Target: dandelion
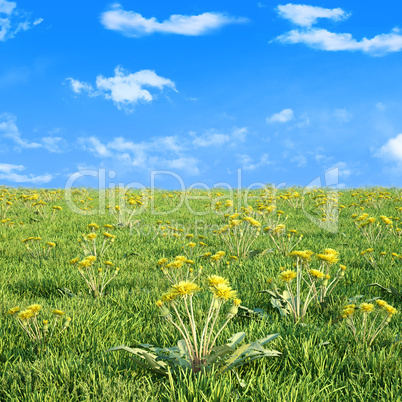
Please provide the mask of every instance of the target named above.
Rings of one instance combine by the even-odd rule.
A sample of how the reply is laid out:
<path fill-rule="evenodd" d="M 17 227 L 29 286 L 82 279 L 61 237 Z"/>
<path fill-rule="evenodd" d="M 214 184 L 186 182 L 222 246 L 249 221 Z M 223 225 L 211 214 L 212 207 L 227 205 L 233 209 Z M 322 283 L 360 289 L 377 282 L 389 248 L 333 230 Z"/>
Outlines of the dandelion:
<path fill-rule="evenodd" d="M 53 242 L 47 242 L 46 244 L 50 247 L 54 247 L 57 245 Z"/>
<path fill-rule="evenodd" d="M 322 279 L 327 276 L 322 272 L 318 270 L 314 269 L 310 269 L 309 272 L 312 276 L 318 279 Z"/>
<path fill-rule="evenodd" d="M 9 316 L 10 315 L 13 315 L 17 313 L 21 310 L 20 307 L 17 306 L 13 308 L 8 311 Z"/>
<path fill-rule="evenodd" d="M 214 298 L 227 301 L 230 299 L 236 298 L 237 294 L 237 292 L 231 288 L 231 287 L 224 283 L 219 283 L 214 286 L 210 288 L 211 292 L 214 294 Z"/>
<path fill-rule="evenodd" d="M 370 303 L 363 303 L 360 305 L 360 309 L 365 313 L 372 313 L 370 312 L 374 311 L 374 305 Z"/>
<path fill-rule="evenodd" d="M 30 306 L 27 309 L 31 311 L 35 314 L 38 314 L 42 307 L 38 304 L 34 304 Z"/>
<path fill-rule="evenodd" d="M 330 264 L 333 264 L 339 261 L 339 260 L 335 254 L 316 254 L 316 258 L 322 261 L 326 262 Z"/>
<path fill-rule="evenodd" d="M 314 253 L 312 251 L 308 250 L 303 250 L 305 251 L 292 251 L 289 255 L 300 259 L 304 262 L 306 262 L 310 261 L 311 257 Z"/>
<path fill-rule="evenodd" d="M 55 309 L 54 311 L 53 309 L 53 315 L 55 315 L 57 317 L 61 317 L 65 315 L 65 312 L 64 312 L 60 310 Z"/>
<path fill-rule="evenodd" d="M 87 239 L 91 240 L 95 240 L 97 236 L 98 235 L 94 233 L 90 233 L 92 234 L 88 234 L 87 237 L 86 235 Z"/>
<path fill-rule="evenodd" d="M 24 311 L 23 311 L 18 314 L 18 318 L 22 321 L 26 321 L 35 316 L 35 313 L 32 311 L 28 309 Z"/>
<path fill-rule="evenodd" d="M 178 296 L 178 293 L 171 291 L 170 291 L 167 293 L 162 295 L 161 300 L 162 302 L 167 303 L 174 301 Z"/>
<path fill-rule="evenodd" d="M 283 282 L 288 283 L 290 282 L 297 277 L 297 273 L 295 271 L 291 270 L 285 270 L 287 271 L 282 271 L 279 275 L 279 277 Z"/>
<path fill-rule="evenodd" d="M 207 281 L 209 286 L 213 287 L 219 284 L 224 284 L 229 285 L 229 281 L 226 279 L 220 276 L 216 275 L 210 275 L 212 276 L 208 276 Z"/>
<path fill-rule="evenodd" d="M 192 294 L 201 290 L 198 285 L 192 282 L 180 281 L 179 283 L 172 286 L 172 293 L 176 293 L 177 295 L 182 296 L 192 295 Z"/>

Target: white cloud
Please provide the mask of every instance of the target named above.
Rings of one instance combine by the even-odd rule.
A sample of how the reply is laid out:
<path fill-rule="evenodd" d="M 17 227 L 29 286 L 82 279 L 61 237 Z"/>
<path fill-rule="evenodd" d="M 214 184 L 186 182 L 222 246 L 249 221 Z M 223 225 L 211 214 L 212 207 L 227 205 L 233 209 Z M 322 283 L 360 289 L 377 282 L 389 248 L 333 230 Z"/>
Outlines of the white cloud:
<path fill-rule="evenodd" d="M 15 142 L 19 146 L 22 148 L 38 148 L 42 146 L 41 144 L 35 142 L 31 142 L 22 138 L 20 133 L 16 124 L 16 120 L 15 116 L 8 114 L 2 114 L 0 117 L 0 133 L 2 133 L 5 138 L 9 138 Z"/>
<path fill-rule="evenodd" d="M 297 167 L 303 167 L 307 165 L 307 158 L 303 155 L 298 155 L 296 156 L 291 158 L 290 161 L 296 163 Z"/>
<path fill-rule="evenodd" d="M 353 115 L 344 108 L 341 109 L 336 109 L 333 114 L 336 119 L 341 123 L 346 123 L 350 121 Z"/>
<path fill-rule="evenodd" d="M 9 164 L 0 163 L 0 172 L 5 173 L 11 173 L 12 170 L 15 170 L 20 171 L 24 169 L 24 167 L 23 165 L 19 165 Z"/>
<path fill-rule="evenodd" d="M 166 87 L 176 91 L 174 82 L 169 79 L 159 76 L 154 71 L 148 70 L 141 70 L 135 73 L 128 73 L 118 65 L 114 71 L 115 75 L 107 78 L 101 75 L 97 75 L 96 82 L 97 91 L 94 90 L 91 84 L 71 78 L 67 78 L 70 84 L 71 89 L 76 93 L 80 93 L 87 92 L 89 96 L 98 96 L 102 95 L 107 99 L 113 101 L 119 109 L 123 109 L 129 112 L 133 111 L 133 107 L 139 102 L 144 102 L 148 103 L 153 101 L 154 97 L 146 87 L 156 88 L 162 90 Z"/>
<path fill-rule="evenodd" d="M 288 108 L 281 111 L 272 115 L 272 116 L 266 118 L 266 122 L 269 123 L 285 123 L 293 119 L 294 115 L 294 113 L 292 109 Z"/>
<path fill-rule="evenodd" d="M 53 176 L 49 174 L 40 175 L 36 176 L 32 174 L 26 175 L 22 175 L 18 173 L 15 173 L 15 171 L 21 171 L 26 169 L 23 165 L 17 165 L 0 163 L 0 179 L 16 183 L 23 183 L 42 184 L 47 183 L 52 180 Z"/>
<path fill-rule="evenodd" d="M 150 140 L 137 143 L 121 137 L 114 138 L 105 144 L 95 137 L 81 138 L 80 143 L 84 150 L 88 150 L 98 157 L 112 159 L 124 164 L 125 167 L 132 168 L 137 168 L 142 170 L 163 169 L 176 169 L 185 171 L 188 175 L 195 175 L 199 174 L 198 159 L 194 157 L 189 157 L 184 154 L 184 149 L 177 137 L 168 136 L 166 137 L 155 137 Z"/>
<path fill-rule="evenodd" d="M 53 153 L 60 153 L 64 151 L 61 147 L 65 148 L 66 147 L 65 140 L 61 137 L 57 137 L 50 136 L 46 137 L 42 137 L 42 143 L 44 148 Z"/>
<path fill-rule="evenodd" d="M 245 141 L 248 130 L 245 126 L 241 128 L 235 129 L 229 134 L 225 134 L 217 132 L 214 130 L 210 130 L 199 136 L 194 133 L 190 133 L 190 135 L 195 136 L 194 140 L 192 142 L 193 145 L 197 147 L 218 147 L 230 143 L 230 145 Z"/>
<path fill-rule="evenodd" d="M 255 162 L 249 155 L 245 154 L 237 155 L 238 161 L 241 165 L 241 168 L 244 170 L 249 171 L 274 163 L 268 159 L 268 154 L 264 153 L 260 158 L 259 161 Z"/>
<path fill-rule="evenodd" d="M 336 33 L 330 32 L 324 29 L 314 29 L 305 30 L 292 30 L 276 38 L 279 42 L 291 44 L 303 43 L 310 47 L 321 50 L 332 51 L 359 51 L 378 56 L 393 52 L 399 52 L 402 48 L 402 36 L 399 29 L 394 29 L 390 34 L 381 34 L 376 36 L 371 39 L 363 38 L 360 42 L 353 38 L 351 34 L 347 33 Z"/>
<path fill-rule="evenodd" d="M 340 8 L 331 9 L 307 5 L 295 4 L 290 3 L 285 5 L 277 5 L 277 11 L 280 16 L 291 21 L 292 22 L 297 25 L 305 27 L 311 27 L 320 18 L 330 19 L 336 21 L 342 20 L 348 18 L 350 15 Z"/>
<path fill-rule="evenodd" d="M 86 92 L 91 96 L 96 96 L 96 94 L 91 84 L 84 82 L 71 78 L 67 78 L 67 82 L 68 80 L 70 84 L 70 87 L 75 93 L 80 94 L 84 92 Z"/>
<path fill-rule="evenodd" d="M 34 26 L 40 24 L 43 20 L 41 17 L 31 22 L 30 14 L 22 10 L 16 10 L 17 3 L 4 0 L 0 0 L 0 41 L 5 41 L 12 38 L 19 32 L 28 30 Z"/>
<path fill-rule="evenodd" d="M 0 134 L 2 134 L 3 138 L 10 139 L 16 144 L 18 149 L 30 149 L 45 148 L 50 152 L 59 153 L 63 151 L 60 147 L 62 144 L 65 148 L 65 141 L 61 137 L 47 136 L 41 138 L 40 142 L 36 142 L 30 141 L 22 137 L 17 125 L 15 116 L 7 113 L 0 115 Z"/>
<path fill-rule="evenodd" d="M 336 167 L 338 168 L 338 173 L 340 178 L 348 178 L 353 172 L 353 170 L 347 163 L 343 162 L 338 162 L 332 169 Z"/>
<path fill-rule="evenodd" d="M 399 134 L 395 137 L 388 140 L 380 149 L 378 155 L 382 157 L 387 160 L 396 161 L 399 163 L 402 163 L 402 133 L 400 134 Z"/>
<path fill-rule="evenodd" d="M 342 20 L 347 18 L 351 15 L 339 8 L 330 9 L 305 5 L 289 4 L 278 6 L 277 11 L 280 16 L 293 22 L 302 28 L 291 30 L 275 38 L 276 41 L 288 44 L 297 44 L 302 43 L 312 48 L 321 50 L 332 51 L 360 51 L 371 55 L 378 56 L 393 52 L 397 52 L 402 50 L 402 36 L 398 28 L 394 28 L 390 33 L 377 35 L 369 39 L 365 37 L 360 40 L 354 39 L 351 33 L 336 33 L 323 29 L 310 27 L 316 23 L 318 18 L 325 18 L 335 20 Z"/>
<path fill-rule="evenodd" d="M 16 2 L 12 2 L 4 0 L 0 0 L 0 14 L 2 14 L 11 15 L 16 6 Z"/>
<path fill-rule="evenodd" d="M 244 18 L 236 18 L 220 13 L 208 12 L 198 15 L 189 16 L 177 14 L 171 15 L 169 19 L 160 22 L 154 17 L 147 19 L 140 14 L 132 11 L 125 11 L 120 4 L 116 3 L 111 9 L 101 14 L 101 23 L 106 29 L 113 30 L 120 32 L 125 36 L 136 37 L 155 33 L 176 34 L 192 36 L 202 35 L 226 25 L 236 23 L 242 23 L 248 20 Z"/>

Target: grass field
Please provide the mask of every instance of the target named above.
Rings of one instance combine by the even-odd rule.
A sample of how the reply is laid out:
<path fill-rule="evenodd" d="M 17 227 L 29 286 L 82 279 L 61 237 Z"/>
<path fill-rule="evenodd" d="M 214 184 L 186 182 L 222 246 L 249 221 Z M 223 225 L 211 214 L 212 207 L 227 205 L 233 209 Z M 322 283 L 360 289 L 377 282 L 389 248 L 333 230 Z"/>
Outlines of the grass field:
<path fill-rule="evenodd" d="M 92 400 L 119 401 L 255 401 L 268 400 L 291 401 L 357 401 L 402 400 L 402 357 L 400 337 L 402 326 L 399 313 L 386 315 L 383 328 L 371 343 L 356 339 L 347 325 L 353 315 L 356 324 L 365 318 L 367 332 L 375 313 L 364 313 L 360 303 L 367 301 L 377 309 L 376 298 L 381 299 L 400 312 L 402 296 L 402 261 L 401 238 L 402 194 L 399 189 L 309 190 L 295 189 L 242 191 L 233 195 L 224 190 L 180 192 L 156 191 L 106 192 L 105 199 L 94 190 L 75 189 L 71 197 L 77 211 L 72 211 L 62 190 L 16 189 L 2 187 L 0 191 L 0 401 L 81 401 Z M 217 345 L 223 345 L 234 333 L 246 331 L 245 343 L 279 333 L 277 338 L 264 347 L 282 353 L 276 357 L 264 357 L 238 367 L 237 374 L 231 371 L 218 375 L 212 371 L 196 374 L 178 369 L 169 378 L 139 367 L 125 351 L 105 352 L 118 344 L 137 348 L 141 343 L 168 348 L 183 338 L 169 321 L 162 319 L 156 303 L 170 288 L 160 259 L 170 262 L 180 255 L 189 257 L 194 274 L 202 265 L 202 272 L 196 282 L 206 291 L 194 295 L 195 317 L 200 321 L 205 320 L 209 305 L 207 277 L 216 274 L 229 280 L 242 305 L 218 337 Z M 282 272 L 297 270 L 297 261 L 308 276 L 308 268 L 323 272 L 328 268 L 331 281 L 339 275 L 339 281 L 322 304 L 312 300 L 303 319 L 294 319 L 290 313 L 284 317 L 271 301 L 272 295 L 259 291 L 280 289 L 281 293 L 287 284 L 296 292 L 295 281 L 285 282 Z M 111 261 L 109 281 L 102 296 L 90 291 L 78 268 L 85 256 L 83 245 L 91 246 L 97 241 L 98 261 Z M 66 312 L 58 319 L 54 335 L 45 343 L 32 341 L 17 320 L 18 314 L 34 304 L 42 306 L 37 317 L 19 321 L 32 324 L 37 319 L 39 329 L 47 319 L 51 327 L 57 316 L 52 310 Z M 248 216 L 260 223 L 248 228 L 250 247 L 231 250 L 227 243 L 227 230 L 241 230 Z M 288 254 L 292 251 L 311 250 L 313 254 L 307 270 L 305 262 Z M 327 249 L 335 250 L 340 254 L 328 263 L 318 257 Z M 344 306 L 354 303 L 350 299 L 359 295 L 352 312 L 345 314 Z M 312 282 L 317 290 L 326 278 L 314 278 Z M 302 300 L 308 290 L 307 282 L 302 281 Z M 71 319 L 68 327 L 59 335 L 68 315 Z M 240 215 L 236 224 L 230 216 L 237 211 Z M 22 309 L 13 316 L 9 311 L 16 306 Z M 103 238 L 108 249 L 100 256 Z M 96 241 L 87 236 L 93 232 L 98 235 Z M 109 272 L 104 264 L 99 276 Z M 229 224 L 230 228 L 219 233 L 220 229 Z M 366 286 L 377 283 L 385 288 Z M 341 276 L 340 264 L 346 267 Z M 226 253 L 213 259 L 219 251 Z"/>

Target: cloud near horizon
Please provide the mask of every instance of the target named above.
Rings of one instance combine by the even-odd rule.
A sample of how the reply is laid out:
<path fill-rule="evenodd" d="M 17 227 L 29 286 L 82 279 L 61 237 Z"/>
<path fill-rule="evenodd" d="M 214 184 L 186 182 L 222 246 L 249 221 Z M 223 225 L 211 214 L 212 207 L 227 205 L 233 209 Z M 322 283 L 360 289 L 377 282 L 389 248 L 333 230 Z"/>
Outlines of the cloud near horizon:
<path fill-rule="evenodd" d="M 53 153 L 61 153 L 62 151 L 61 144 L 65 149 L 66 143 L 62 137 L 54 136 L 47 136 L 43 137 L 37 142 L 28 140 L 24 138 L 18 128 L 17 123 L 17 119 L 15 115 L 6 113 L 0 115 L 0 132 L 3 138 L 10 140 L 15 143 L 17 150 L 26 149 L 34 149 L 43 148 Z"/>
<path fill-rule="evenodd" d="M 14 171 L 20 172 L 26 169 L 23 165 L 16 165 L 12 164 L 0 163 L 0 179 L 15 183 L 24 183 L 39 184 L 43 184 L 47 183 L 51 181 L 53 177 L 52 175 L 47 173 L 43 175 L 36 176 L 32 174 L 26 175 L 22 175 Z"/>

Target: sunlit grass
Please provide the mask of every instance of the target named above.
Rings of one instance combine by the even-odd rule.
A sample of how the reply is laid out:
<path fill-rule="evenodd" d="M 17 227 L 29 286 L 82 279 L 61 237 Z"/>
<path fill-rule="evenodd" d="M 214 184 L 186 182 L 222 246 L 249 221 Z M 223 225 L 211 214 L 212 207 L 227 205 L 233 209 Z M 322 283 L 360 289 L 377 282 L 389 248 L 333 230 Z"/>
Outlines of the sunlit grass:
<path fill-rule="evenodd" d="M 327 400 L 399 400 L 402 383 L 401 322 L 399 313 L 385 325 L 377 320 L 370 337 L 379 326 L 383 325 L 370 346 L 361 336 L 366 327 L 365 340 L 375 312 L 367 312 L 365 325 L 362 310 L 358 311 L 357 339 L 341 312 L 353 296 L 362 295 L 368 303 L 377 296 L 400 312 L 401 299 L 379 287 L 365 286 L 376 282 L 385 288 L 401 289 L 402 252 L 400 231 L 401 192 L 397 189 L 365 189 L 341 191 L 338 199 L 324 191 L 311 190 L 304 195 L 302 189 L 288 189 L 278 192 L 255 190 L 245 203 L 236 196 L 229 204 L 230 193 L 216 189 L 207 197 L 191 200 L 192 214 L 184 202 L 174 213 L 168 213 L 180 204 L 181 192 L 158 191 L 152 200 L 150 194 L 132 190 L 123 200 L 131 210 L 142 210 L 124 218 L 106 208 L 104 214 L 89 214 L 101 206 L 94 190 L 76 189 L 72 198 L 83 214 L 74 214 L 66 205 L 62 191 L 0 188 L 0 383 L 0 400 L 112 400 L 179 400 L 284 400 L 288 401 Z M 234 333 L 247 332 L 247 343 L 276 332 L 281 335 L 269 346 L 283 353 L 278 357 L 258 360 L 240 368 L 237 373 L 247 386 L 241 387 L 237 377 L 232 371 L 220 376 L 197 376 L 183 372 L 173 379 L 158 376 L 138 366 L 123 353 L 105 353 L 109 348 L 119 345 L 134 347 L 144 343 L 160 347 L 170 347 L 183 338 L 173 326 L 164 325 L 155 302 L 169 289 L 158 261 L 173 262 L 180 254 L 195 262 L 190 267 L 198 272 L 201 266 L 204 279 L 214 274 L 227 278 L 244 306 L 255 313 L 240 309 L 219 334 L 219 344 L 226 342 Z M 272 280 L 277 280 L 281 267 L 297 272 L 296 262 L 288 253 L 293 250 L 308 250 L 320 255 L 326 248 L 339 252 L 339 263 L 348 267 L 323 304 L 315 302 L 309 306 L 302 323 L 283 316 L 271 303 L 271 295 L 259 292 L 270 287 Z M 66 311 L 72 319 L 69 326 L 39 354 L 15 319 L 6 313 L 15 306 L 30 306 L 35 304 L 50 312 L 55 308 Z M 107 237 L 104 233 L 115 235 L 113 245 L 103 250 L 102 261 L 110 261 L 121 269 L 102 291 L 103 297 L 93 298 L 76 265 L 70 264 L 71 258 L 93 255 L 93 241 L 99 241 L 97 255 Z M 261 230 L 252 233 L 251 246 L 232 252 L 227 241 L 216 232 L 229 223 L 229 216 L 239 207 L 253 206 L 253 218 L 261 222 Z M 283 241 L 273 231 L 282 224 L 304 236 L 295 249 L 275 245 L 274 241 Z M 198 299 L 194 319 L 199 320 L 208 309 L 210 300 Z M 35 255 L 29 254 L 23 241 L 31 237 L 44 239 L 27 242 L 41 245 Z M 360 229 L 356 218 L 365 213 L 376 220 Z M 329 273 L 331 277 L 325 286 L 325 277 L 314 279 L 324 289 L 336 276 L 338 264 Z M 338 229 L 333 232 L 324 229 L 339 215 Z M 48 218 L 33 204 L 45 201 Z M 326 274 L 326 265 L 310 267 Z M 248 223 L 235 223 L 231 229 L 247 227 Z M 97 275 L 102 275 L 107 267 L 103 264 Z M 301 207 L 316 220 L 309 220 Z M 90 229 L 93 222 L 102 229 Z M 94 232 L 99 240 L 87 236 Z M 123 205 L 120 198 L 115 205 Z"/>

